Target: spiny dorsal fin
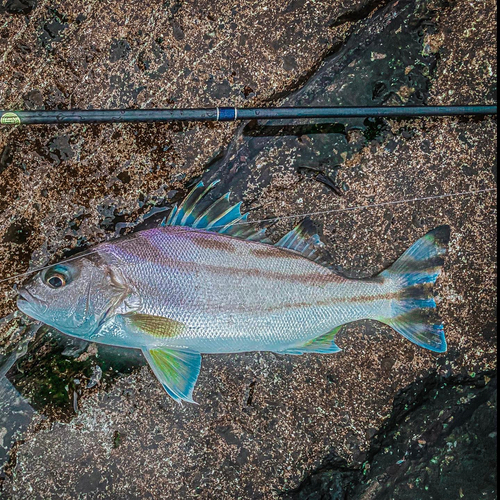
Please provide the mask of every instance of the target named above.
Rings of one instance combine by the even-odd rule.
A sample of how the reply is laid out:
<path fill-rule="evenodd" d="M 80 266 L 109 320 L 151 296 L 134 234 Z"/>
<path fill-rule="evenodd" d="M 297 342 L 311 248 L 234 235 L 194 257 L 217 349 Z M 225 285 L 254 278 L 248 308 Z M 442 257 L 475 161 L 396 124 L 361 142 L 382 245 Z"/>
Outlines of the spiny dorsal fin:
<path fill-rule="evenodd" d="M 276 246 L 291 250 L 300 253 L 305 257 L 311 260 L 315 260 L 319 258 L 316 254 L 318 248 L 324 246 L 317 233 L 317 229 L 313 222 L 308 218 L 305 218 L 292 230 L 280 239 L 275 245 Z"/>
<path fill-rule="evenodd" d="M 229 192 L 207 206 L 206 195 L 219 181 L 215 181 L 205 188 L 203 182 L 198 183 L 179 206 L 175 205 L 164 225 L 177 226 L 185 226 L 197 229 L 204 229 L 244 239 L 266 243 L 271 241 L 265 237 L 265 229 L 259 228 L 256 223 L 247 222 L 248 214 L 241 214 L 241 202 L 233 205 L 229 202 L 230 193 Z"/>

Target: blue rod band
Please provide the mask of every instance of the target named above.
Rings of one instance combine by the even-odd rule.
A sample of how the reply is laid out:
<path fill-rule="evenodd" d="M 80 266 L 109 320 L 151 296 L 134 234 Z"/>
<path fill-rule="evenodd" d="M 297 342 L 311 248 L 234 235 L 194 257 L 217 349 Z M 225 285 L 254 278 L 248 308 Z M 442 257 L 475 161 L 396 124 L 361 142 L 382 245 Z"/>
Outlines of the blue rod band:
<path fill-rule="evenodd" d="M 236 109 L 233 107 L 221 107 L 223 108 L 218 108 L 219 112 L 218 117 L 218 121 L 235 121 L 236 119 Z"/>

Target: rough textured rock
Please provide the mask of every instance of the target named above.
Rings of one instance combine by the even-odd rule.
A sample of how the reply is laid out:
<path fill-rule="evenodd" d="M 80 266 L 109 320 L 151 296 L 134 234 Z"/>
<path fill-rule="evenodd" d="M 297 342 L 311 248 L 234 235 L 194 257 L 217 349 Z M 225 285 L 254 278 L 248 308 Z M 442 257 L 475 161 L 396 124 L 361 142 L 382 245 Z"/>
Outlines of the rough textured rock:
<path fill-rule="evenodd" d="M 352 499 L 369 500 L 426 498 L 430 499 L 453 498 L 497 498 L 497 387 L 496 372 L 468 377 L 439 378 L 433 374 L 412 384 L 396 396 L 394 408 L 390 418 L 373 440 L 368 459 L 360 469 L 349 468 L 345 462 L 335 456 L 327 459 L 321 468 L 304 481 L 296 490 L 288 492 L 282 497 L 288 500 L 329 500 Z"/>
<path fill-rule="evenodd" d="M 387 266 L 415 240 L 434 226 L 447 222 L 452 228 L 450 254 L 437 290 L 450 350 L 438 357 L 413 346 L 382 325 L 365 322 L 345 327 L 338 341 L 344 352 L 334 356 L 281 357 L 267 352 L 205 357 L 195 396 L 200 406 L 179 406 L 170 401 L 138 355 L 73 342 L 43 328 L 25 356 L 8 372 L 8 378 L 37 411 L 27 431 L 1 430 L 5 446 L 12 447 L 0 491 L 9 498 L 88 496 L 92 498 L 270 498 L 297 485 L 333 455 L 345 460 L 351 470 L 365 462 L 373 435 L 387 421 L 397 392 L 434 370 L 441 376 L 470 375 L 495 368 L 495 202 L 494 183 L 496 119 L 439 118 L 408 121 L 355 120 L 341 124 L 262 123 L 256 124 L 169 125 L 39 126 L 0 130 L 0 260 L 2 278 L 25 270 L 29 264 L 47 262 L 112 236 L 125 223 L 139 220 L 155 204 L 168 206 L 182 195 L 195 177 L 221 178 L 220 191 L 232 188 L 234 200 L 242 199 L 255 220 L 313 212 L 325 235 L 332 265 L 352 276 L 371 276 Z M 4 57 L 0 72 L 0 107 L 46 108 L 93 107 L 204 106 L 215 100 L 220 104 L 427 104 L 494 102 L 496 90 L 495 3 L 396 2 L 387 4 L 264 1 L 239 5 L 161 2 L 142 5 L 105 2 L 26 2 L 26 13 L 5 9 L 0 39 Z M 1 282 L 0 308 L 3 316 L 15 309 L 12 283 Z M 297 221 L 292 218 L 276 222 L 270 233 L 278 237 Z M 98 365 L 105 372 L 99 384 L 87 388 Z M 9 351 L 10 336 L 0 327 L 2 346 Z M 483 191 L 471 196 L 447 196 L 470 191 Z M 17 402 L 19 410 L 27 419 L 32 414 Z"/>

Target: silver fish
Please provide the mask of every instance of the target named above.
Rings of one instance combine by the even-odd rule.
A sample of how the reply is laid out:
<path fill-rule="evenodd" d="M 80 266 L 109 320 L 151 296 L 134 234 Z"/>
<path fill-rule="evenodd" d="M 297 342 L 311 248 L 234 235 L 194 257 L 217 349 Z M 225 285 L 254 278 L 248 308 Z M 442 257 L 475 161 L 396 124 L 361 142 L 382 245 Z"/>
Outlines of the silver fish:
<path fill-rule="evenodd" d="M 340 351 L 334 340 L 342 325 L 361 319 L 373 319 L 389 325 L 411 342 L 436 352 L 444 352 L 447 346 L 431 289 L 440 272 L 447 249 L 450 231 L 448 226 L 438 227 L 420 239 L 388 269 L 371 279 L 347 279 L 315 261 L 321 241 L 307 218 L 274 245 L 265 237 L 265 231 L 247 222 L 247 214 L 241 214 L 240 205 L 231 206 L 228 193 L 207 207 L 207 194 L 215 183 L 206 188 L 200 182 L 179 207 L 175 207 L 163 226 L 99 245 L 91 252 L 43 270 L 30 279 L 19 292 L 18 307 L 26 314 L 54 327 L 64 333 L 91 341 L 123 347 L 140 348 L 168 394 L 177 400 L 193 401 L 192 395 L 201 365 L 201 353 L 230 353 L 250 351 L 271 351 L 282 354 L 331 353 Z"/>

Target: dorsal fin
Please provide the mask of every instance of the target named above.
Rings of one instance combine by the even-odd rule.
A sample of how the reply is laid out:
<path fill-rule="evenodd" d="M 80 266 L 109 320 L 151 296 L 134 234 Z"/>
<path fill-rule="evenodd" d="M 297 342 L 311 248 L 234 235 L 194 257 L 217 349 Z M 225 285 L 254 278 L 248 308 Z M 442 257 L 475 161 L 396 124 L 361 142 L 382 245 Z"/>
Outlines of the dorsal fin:
<path fill-rule="evenodd" d="M 207 205 L 206 197 L 209 192 L 219 181 L 215 181 L 205 188 L 203 182 L 198 183 L 179 206 L 174 206 L 167 220 L 164 225 L 177 226 L 185 226 L 197 229 L 204 229 L 244 239 L 266 243 L 272 243 L 265 236 L 265 229 L 260 229 L 256 223 L 247 222 L 248 214 L 241 214 L 241 202 L 233 205 L 229 202 L 230 192 L 222 196 L 214 202 Z"/>
<path fill-rule="evenodd" d="M 305 257 L 311 260 L 315 260 L 319 258 L 316 254 L 318 248 L 324 246 L 317 233 L 317 229 L 313 222 L 308 218 L 305 218 L 292 230 L 280 239 L 275 245 L 276 246 L 291 250 L 300 253 Z"/>

